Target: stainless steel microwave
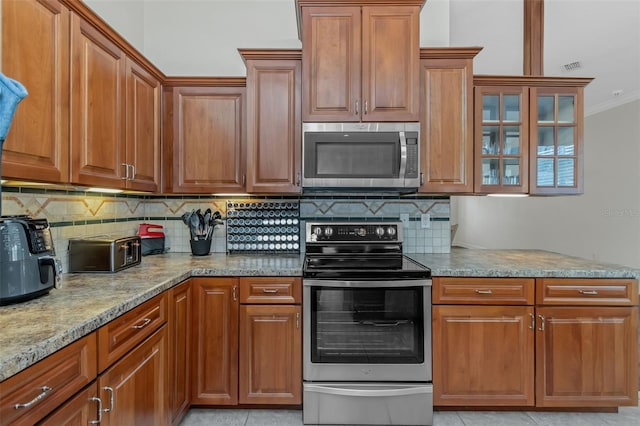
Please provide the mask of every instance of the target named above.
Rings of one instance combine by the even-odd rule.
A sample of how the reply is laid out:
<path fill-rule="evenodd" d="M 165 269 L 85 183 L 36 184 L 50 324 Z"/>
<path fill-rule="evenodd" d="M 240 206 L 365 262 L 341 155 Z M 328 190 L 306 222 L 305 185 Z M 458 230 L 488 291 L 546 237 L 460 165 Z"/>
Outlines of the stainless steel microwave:
<path fill-rule="evenodd" d="M 325 189 L 329 190 L 346 189 L 398 189 L 402 190 L 415 189 L 420 186 L 420 150 L 419 123 L 303 123 L 303 170 L 302 185 L 303 189 Z"/>

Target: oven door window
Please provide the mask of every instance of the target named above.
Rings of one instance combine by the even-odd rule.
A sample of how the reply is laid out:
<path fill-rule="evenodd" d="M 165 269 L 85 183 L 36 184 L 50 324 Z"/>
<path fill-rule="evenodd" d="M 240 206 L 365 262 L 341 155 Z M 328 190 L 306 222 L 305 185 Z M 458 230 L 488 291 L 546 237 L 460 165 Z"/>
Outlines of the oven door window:
<path fill-rule="evenodd" d="M 400 364 L 424 363 L 424 324 L 423 287 L 381 288 L 356 288 L 312 287 L 311 292 L 311 363 Z"/>

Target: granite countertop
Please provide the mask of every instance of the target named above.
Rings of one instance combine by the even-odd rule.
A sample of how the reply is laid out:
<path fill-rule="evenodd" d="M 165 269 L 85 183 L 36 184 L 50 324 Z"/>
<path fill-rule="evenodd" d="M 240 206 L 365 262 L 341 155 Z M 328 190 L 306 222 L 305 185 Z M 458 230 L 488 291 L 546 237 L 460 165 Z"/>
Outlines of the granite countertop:
<path fill-rule="evenodd" d="M 140 265 L 115 273 L 64 274 L 62 288 L 52 290 L 48 295 L 27 302 L 0 307 L 0 381 L 6 379 L 81 337 L 88 334 L 122 314 L 192 276 L 301 276 L 303 256 L 298 255 L 274 256 L 213 254 L 208 256 L 194 257 L 186 253 L 146 256 Z"/>
<path fill-rule="evenodd" d="M 487 277 L 547 277 L 570 278 L 633 278 L 640 279 L 640 270 L 619 265 L 599 262 L 577 257 L 539 250 L 481 250 L 458 248 L 452 248 L 451 253 L 441 254 L 408 254 L 410 258 L 430 268 L 433 276 L 464 276 Z"/>
<path fill-rule="evenodd" d="M 50 294 L 28 302 L 0 307 L 0 381 L 17 373 L 81 337 L 88 334 L 129 310 L 192 276 L 302 276 L 303 255 L 272 256 L 214 254 L 196 258 L 185 252 L 144 257 L 141 265 L 112 274 L 64 274 L 62 288 L 52 290 Z M 526 250 L 471 250 L 454 248 L 449 254 L 411 254 L 411 258 L 431 268 L 433 276 L 478 276 L 628 278 L 640 278 L 640 270 L 542 251 Z"/>

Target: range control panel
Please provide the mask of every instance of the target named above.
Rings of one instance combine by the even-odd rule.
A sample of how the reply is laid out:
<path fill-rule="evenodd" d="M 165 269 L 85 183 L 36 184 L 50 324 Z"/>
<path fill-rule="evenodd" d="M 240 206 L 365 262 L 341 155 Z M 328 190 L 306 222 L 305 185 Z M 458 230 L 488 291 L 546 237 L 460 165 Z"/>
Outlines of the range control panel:
<path fill-rule="evenodd" d="M 339 223 L 312 223 L 306 222 L 306 243 L 323 242 L 402 242 L 402 223 L 391 222 Z"/>

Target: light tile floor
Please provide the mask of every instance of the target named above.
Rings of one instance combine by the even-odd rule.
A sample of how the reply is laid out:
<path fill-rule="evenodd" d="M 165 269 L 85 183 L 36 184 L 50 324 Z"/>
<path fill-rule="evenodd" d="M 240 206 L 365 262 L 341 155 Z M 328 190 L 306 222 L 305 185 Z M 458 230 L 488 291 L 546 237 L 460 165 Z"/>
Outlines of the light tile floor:
<path fill-rule="evenodd" d="M 468 411 L 434 412 L 434 426 L 583 426 L 640 426 L 640 407 L 624 407 L 619 409 L 619 413 L 568 413 L 546 412 L 488 412 Z M 191 408 L 179 426 L 302 426 L 302 411 L 286 410 L 227 410 Z"/>

